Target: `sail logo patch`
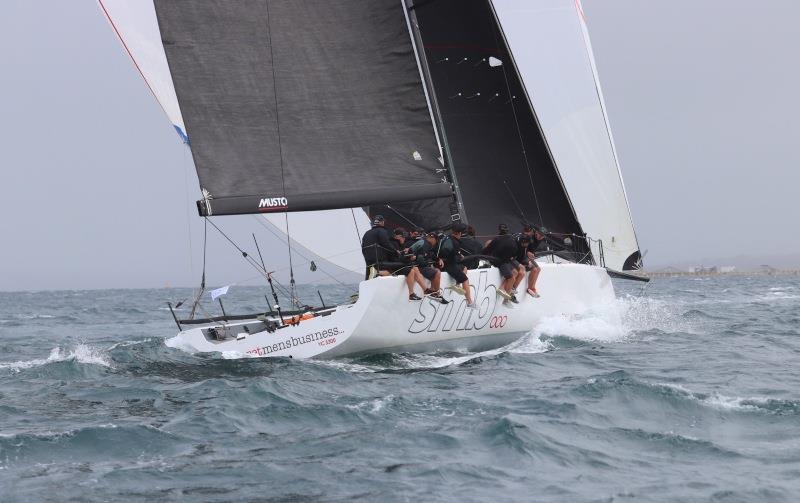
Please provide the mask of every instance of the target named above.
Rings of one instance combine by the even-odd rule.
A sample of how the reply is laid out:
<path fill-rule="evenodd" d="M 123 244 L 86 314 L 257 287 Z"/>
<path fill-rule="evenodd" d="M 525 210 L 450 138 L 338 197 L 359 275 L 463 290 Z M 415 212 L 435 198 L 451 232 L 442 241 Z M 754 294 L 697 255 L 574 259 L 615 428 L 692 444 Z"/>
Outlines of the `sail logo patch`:
<path fill-rule="evenodd" d="M 269 211 L 284 210 L 288 208 L 288 199 L 285 197 L 272 197 L 270 198 L 261 198 L 258 207 L 260 211 Z"/>

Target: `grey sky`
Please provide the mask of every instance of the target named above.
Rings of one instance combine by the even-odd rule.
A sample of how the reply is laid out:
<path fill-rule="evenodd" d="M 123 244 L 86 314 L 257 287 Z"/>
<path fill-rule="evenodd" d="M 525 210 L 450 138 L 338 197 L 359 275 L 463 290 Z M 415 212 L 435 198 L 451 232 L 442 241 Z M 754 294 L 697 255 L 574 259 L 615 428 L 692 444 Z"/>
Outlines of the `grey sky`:
<path fill-rule="evenodd" d="M 194 208 L 197 188 L 188 153 L 118 43 L 95 2 L 6 0 L 0 23 L 0 91 L 4 97 L 0 125 L 0 236 L 0 290 L 75 288 L 186 286 L 195 284 L 199 275 L 201 223 Z M 583 0 L 639 240 L 649 265 L 656 266 L 691 258 L 800 251 L 800 239 L 794 205 L 800 182 L 800 154 L 797 150 L 800 77 L 797 60 L 799 3 L 791 0 L 744 1 L 740 0 Z M 209 251 L 209 283 L 243 282 L 255 274 L 215 235 Z M 253 230 L 270 250 L 270 263 L 284 267 L 286 251 L 249 217 L 227 217 L 218 221 L 245 243 Z M 195 253 L 189 254 L 190 225 Z M 319 277 L 303 271 L 301 281 Z"/>

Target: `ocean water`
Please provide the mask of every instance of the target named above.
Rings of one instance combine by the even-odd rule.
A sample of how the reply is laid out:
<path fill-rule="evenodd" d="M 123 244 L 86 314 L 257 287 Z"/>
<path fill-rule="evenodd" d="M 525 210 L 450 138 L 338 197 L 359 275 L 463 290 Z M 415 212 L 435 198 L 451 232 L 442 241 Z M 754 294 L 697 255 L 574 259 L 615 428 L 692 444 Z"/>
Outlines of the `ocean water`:
<path fill-rule="evenodd" d="M 119 290 L 0 293 L 0 502 L 59 501 L 547 501 L 568 502 L 648 501 L 800 502 L 800 277 L 657 278 L 644 292 L 639 284 L 618 282 L 616 304 L 575 319 L 544 319 L 527 337 L 507 347 L 485 353 L 393 354 L 329 361 L 230 359 L 218 354 L 189 354 L 163 344 L 176 330 L 164 302 L 189 297 L 189 290 Z M 238 288 L 225 299 L 228 311 L 261 310 L 263 289 Z M 350 296 L 350 289 L 327 287 L 322 292 L 328 302 Z M 310 301 L 317 291 L 305 290 Z"/>

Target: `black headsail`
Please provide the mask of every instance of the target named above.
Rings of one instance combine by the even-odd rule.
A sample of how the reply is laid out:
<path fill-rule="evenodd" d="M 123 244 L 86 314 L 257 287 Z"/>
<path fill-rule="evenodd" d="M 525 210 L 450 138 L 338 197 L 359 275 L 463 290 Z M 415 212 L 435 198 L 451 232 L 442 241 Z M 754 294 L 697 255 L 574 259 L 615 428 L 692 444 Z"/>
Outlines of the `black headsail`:
<path fill-rule="evenodd" d="M 208 197 L 199 203 L 201 214 L 212 215 L 327 209 L 451 197 L 451 188 L 440 173 L 439 153 L 401 2 L 394 0 L 154 0 L 160 30 L 202 188 Z"/>
<path fill-rule="evenodd" d="M 543 226 L 554 232 L 579 235 L 583 234 L 560 179 L 531 105 L 528 101 L 512 58 L 488 0 L 408 0 L 413 26 L 424 45 L 424 54 L 442 128 L 442 143 L 453 169 L 466 220 L 477 228 L 478 234 L 492 234 L 501 222 L 513 227 L 525 223 Z M 580 249 L 585 244 L 574 243 Z"/>

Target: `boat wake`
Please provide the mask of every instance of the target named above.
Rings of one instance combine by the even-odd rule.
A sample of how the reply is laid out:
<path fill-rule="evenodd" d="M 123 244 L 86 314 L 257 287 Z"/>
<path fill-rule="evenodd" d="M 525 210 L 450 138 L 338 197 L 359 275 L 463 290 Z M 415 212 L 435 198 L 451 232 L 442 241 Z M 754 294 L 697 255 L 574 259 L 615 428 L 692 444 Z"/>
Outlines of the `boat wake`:
<path fill-rule="evenodd" d="M 570 316 L 559 316 L 544 318 L 533 330 L 533 334 L 544 340 L 551 340 L 557 336 L 581 341 L 600 342 L 623 342 L 640 336 L 647 332 L 657 331 L 662 333 L 681 332 L 694 332 L 691 322 L 673 306 L 662 300 L 645 297 L 627 295 L 617 298 L 614 302 L 578 315 Z"/>
<path fill-rule="evenodd" d="M 349 359 L 325 360 L 315 363 L 351 372 L 419 371 L 461 366 L 506 354 L 534 354 L 557 350 L 561 339 L 592 342 L 624 342 L 638 338 L 645 333 L 692 332 L 690 321 L 680 311 L 662 300 L 628 295 L 618 298 L 614 302 L 597 309 L 588 311 L 580 315 L 547 317 L 543 319 L 525 336 L 503 347 L 479 352 L 459 351 L 442 353 L 400 354 L 389 353 Z"/>

